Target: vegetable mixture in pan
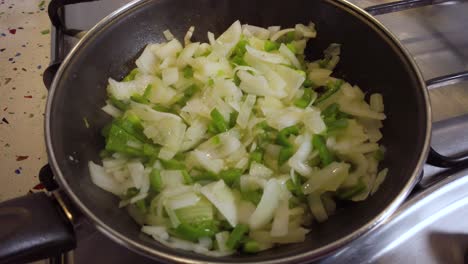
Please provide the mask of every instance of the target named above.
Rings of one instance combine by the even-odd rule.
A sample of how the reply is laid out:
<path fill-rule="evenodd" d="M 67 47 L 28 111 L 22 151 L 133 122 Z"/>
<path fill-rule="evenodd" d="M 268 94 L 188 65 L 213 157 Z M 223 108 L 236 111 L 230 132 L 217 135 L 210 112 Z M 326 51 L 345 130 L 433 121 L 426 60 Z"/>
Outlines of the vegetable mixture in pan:
<path fill-rule="evenodd" d="M 92 180 L 97 186 L 120 197 L 120 207 L 126 207 L 133 218 L 142 226 L 141 230 L 163 244 L 208 255 L 219 256 L 240 252 L 254 253 L 280 244 L 302 242 L 309 231 L 312 221 L 322 222 L 335 212 L 337 200 L 360 201 L 371 197 L 385 178 L 388 169 L 378 171 L 379 163 L 383 158 L 385 150 L 378 142 L 382 137 L 380 129 L 385 118 L 382 94 L 370 94 L 368 103 L 361 89 L 331 75 L 340 58 L 340 45 L 332 44 L 325 50 L 323 59 L 310 62 L 303 56 L 307 41 L 317 36 L 313 23 L 282 29 L 276 25 L 266 29 L 234 22 L 218 39 L 208 31 L 209 43 L 191 42 L 194 26 L 189 29 L 182 43 L 167 30 L 163 33 L 168 42 L 147 45 L 132 71 L 120 82 L 109 78 L 108 99 L 103 110 L 115 119 L 102 130 L 106 145 L 101 154 L 103 166 L 88 162 Z"/>

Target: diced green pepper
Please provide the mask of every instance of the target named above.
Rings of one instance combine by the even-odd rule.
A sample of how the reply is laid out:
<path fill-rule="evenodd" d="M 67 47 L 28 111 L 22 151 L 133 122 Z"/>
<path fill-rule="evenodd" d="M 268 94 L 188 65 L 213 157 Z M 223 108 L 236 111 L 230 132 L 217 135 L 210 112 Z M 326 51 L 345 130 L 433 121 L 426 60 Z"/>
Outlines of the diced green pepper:
<path fill-rule="evenodd" d="M 248 43 L 248 41 L 244 39 L 243 39 L 239 41 L 234 48 L 230 58 L 231 63 L 232 63 L 236 65 L 247 65 L 247 64 L 243 58 L 245 53 L 246 53 L 246 46 Z"/>
<path fill-rule="evenodd" d="M 327 99 L 338 91 L 342 86 L 344 82 L 344 81 L 339 79 L 334 82 L 328 82 L 327 85 L 327 90 L 323 94 L 319 96 L 315 102 L 316 103 L 320 103 Z"/>
<path fill-rule="evenodd" d="M 186 104 L 188 100 L 190 100 L 192 96 L 200 90 L 200 89 L 197 85 L 193 84 L 184 90 L 184 94 L 177 102 L 177 104 L 181 105 L 185 105 Z"/>
<path fill-rule="evenodd" d="M 287 48 L 292 52 L 295 54 L 299 53 L 298 52 L 294 44 L 293 43 L 289 43 L 285 45 L 287 46 Z"/>
<path fill-rule="evenodd" d="M 200 200 L 197 203 L 193 205 L 180 208 L 174 211 L 177 217 L 181 223 L 190 224 L 194 224 L 213 220 L 214 216 L 214 210 L 213 205 L 206 199 L 200 196 Z M 217 226 L 219 223 L 212 223 Z"/>
<path fill-rule="evenodd" d="M 160 173 L 161 172 L 157 169 L 153 169 L 150 174 L 149 176 L 150 182 L 150 186 L 153 191 L 159 193 L 162 189 L 163 185 L 162 180 Z"/>
<path fill-rule="evenodd" d="M 130 199 L 135 196 L 139 193 L 139 190 L 137 188 L 133 187 L 127 189 L 125 194 L 124 197 L 126 199 Z"/>
<path fill-rule="evenodd" d="M 326 145 L 325 138 L 322 136 L 317 134 L 313 136 L 312 141 L 313 148 L 318 150 L 320 159 L 321 159 L 321 164 L 323 168 L 333 162 L 334 158 L 332 154 L 328 149 Z"/>
<path fill-rule="evenodd" d="M 233 250 L 238 248 L 243 237 L 248 233 L 249 229 L 247 225 L 243 224 L 237 224 L 233 230 L 230 234 L 228 239 L 226 242 L 226 247 L 229 249 Z"/>
<path fill-rule="evenodd" d="M 169 108 L 160 104 L 156 104 L 151 108 L 153 109 L 160 112 L 172 113 L 172 110 Z"/>
<path fill-rule="evenodd" d="M 193 68 L 189 65 L 185 67 L 184 67 L 182 71 L 183 71 L 183 74 L 184 78 L 188 79 L 193 77 Z"/>
<path fill-rule="evenodd" d="M 280 150 L 278 158 L 278 163 L 280 166 L 282 165 L 291 158 L 294 154 L 294 148 L 291 146 L 284 146 L 286 147 L 282 147 Z"/>
<path fill-rule="evenodd" d="M 310 79 L 306 78 L 303 83 L 302 86 L 306 87 L 304 88 L 309 88 L 314 89 L 318 87 L 317 85 L 313 83 Z"/>
<path fill-rule="evenodd" d="M 182 223 L 174 230 L 174 235 L 193 242 L 198 242 L 198 239 L 204 237 L 212 237 L 217 233 L 218 229 L 214 223 L 213 221 L 208 221 L 199 223 L 194 224 L 190 224 Z"/>
<path fill-rule="evenodd" d="M 187 170 L 182 170 L 182 174 L 184 179 L 184 183 L 187 184 L 192 184 L 193 182 L 193 180 L 189 173 L 188 174 Z"/>
<path fill-rule="evenodd" d="M 226 184 L 230 186 L 233 184 L 237 181 L 238 181 L 243 172 L 242 170 L 233 168 L 231 169 L 224 170 L 219 173 L 219 178 L 223 179 Z"/>
<path fill-rule="evenodd" d="M 268 40 L 266 40 L 264 46 L 264 50 L 268 52 L 276 50 L 278 50 L 280 46 L 280 44 L 276 42 Z"/>
<path fill-rule="evenodd" d="M 212 172 L 203 170 L 204 171 L 199 171 L 199 173 L 195 175 L 195 174 L 192 173 L 192 179 L 195 181 L 215 181 L 219 180 L 219 179 L 218 175 L 217 175 Z"/>
<path fill-rule="evenodd" d="M 147 99 L 141 95 L 137 94 L 135 94 L 131 96 L 130 99 L 135 102 L 143 104 L 148 104 L 150 103 L 148 99 Z"/>
<path fill-rule="evenodd" d="M 125 82 L 131 81 L 135 79 L 136 74 L 139 72 L 138 68 L 136 68 L 131 71 L 130 72 L 127 76 L 124 77 L 122 81 Z"/>
<path fill-rule="evenodd" d="M 299 133 L 299 127 L 296 125 L 292 125 L 294 126 L 287 127 L 283 129 L 279 132 L 277 136 L 276 143 L 286 147 L 290 147 L 293 145 L 289 142 L 288 137 L 291 135 L 298 135 Z"/>
<path fill-rule="evenodd" d="M 215 130 L 210 132 L 220 133 L 225 132 L 228 130 L 228 125 L 219 111 L 216 108 L 211 111 L 210 115 L 212 119 L 212 122 L 210 123 L 211 127 L 211 130 Z"/>
<path fill-rule="evenodd" d="M 176 160 L 174 159 L 170 159 L 172 160 L 160 160 L 163 166 L 166 170 L 181 170 L 186 169 L 186 167 L 184 163 Z"/>
<path fill-rule="evenodd" d="M 229 120 L 229 127 L 232 128 L 236 125 L 237 120 L 239 113 L 236 111 L 234 111 L 230 113 Z"/>
<path fill-rule="evenodd" d="M 297 99 L 294 103 L 297 107 L 304 109 L 312 102 L 312 100 L 316 98 L 317 96 L 316 92 L 311 89 L 304 89 L 304 93 L 301 98 Z"/>
<path fill-rule="evenodd" d="M 262 163 L 263 159 L 264 152 L 261 149 L 257 148 L 256 150 L 250 153 L 250 162 L 252 162 L 254 161 L 258 163 Z"/>
<path fill-rule="evenodd" d="M 297 180 L 294 184 L 294 182 L 292 179 L 288 179 L 286 182 L 286 186 L 288 190 L 296 196 L 300 197 L 304 197 L 304 195 L 302 191 L 302 188 L 300 180 L 298 178 Z"/>
<path fill-rule="evenodd" d="M 145 89 L 145 90 L 142 96 L 144 96 L 142 97 L 148 100 L 152 90 L 152 86 L 150 83 Z"/>
<path fill-rule="evenodd" d="M 122 111 L 126 111 L 128 108 L 128 104 L 127 104 L 124 102 L 115 98 L 116 97 L 110 96 L 109 95 L 109 100 L 113 106 L 114 106 L 120 110 Z"/>
<path fill-rule="evenodd" d="M 327 127 L 328 132 L 331 132 L 335 130 L 346 128 L 348 124 L 348 120 L 347 119 L 348 115 L 344 113 L 342 113 L 339 109 L 339 105 L 336 103 L 330 104 L 327 108 L 322 111 L 322 117 Z"/>
<path fill-rule="evenodd" d="M 359 179 L 358 183 L 354 186 L 350 188 L 342 189 L 338 189 L 336 193 L 336 194 L 338 198 L 343 200 L 350 199 L 356 195 L 366 190 L 367 187 L 365 183 L 360 179 Z"/>
<path fill-rule="evenodd" d="M 106 139 L 106 143 L 105 150 L 112 152 L 119 152 L 135 156 L 143 156 L 143 150 L 128 146 L 128 142 L 132 142 L 141 143 L 136 137 L 130 134 L 118 126 L 112 125 L 110 129 L 108 137 Z"/>
<path fill-rule="evenodd" d="M 144 214 L 146 213 L 148 208 L 147 207 L 145 200 L 146 199 L 140 199 L 142 200 L 138 200 L 135 204 L 139 211 Z"/>
<path fill-rule="evenodd" d="M 207 83 L 209 87 L 210 86 L 213 86 L 214 84 L 214 80 L 211 78 L 209 78 Z"/>
<path fill-rule="evenodd" d="M 236 86 L 239 86 L 241 82 L 240 78 L 237 76 L 237 72 L 235 75 L 234 73 L 234 77 L 233 81 Z"/>
<path fill-rule="evenodd" d="M 328 107 L 323 110 L 321 114 L 324 119 L 335 119 L 337 115 L 339 112 L 339 106 L 337 103 L 333 103 L 328 106 Z"/>
<path fill-rule="evenodd" d="M 255 253 L 259 251 L 260 251 L 260 247 L 258 242 L 254 240 L 250 239 L 243 244 L 243 252 L 250 253 Z"/>
<path fill-rule="evenodd" d="M 143 127 L 141 123 L 141 121 L 136 115 L 132 114 L 128 114 L 124 119 L 120 118 L 113 121 L 112 125 L 120 127 L 122 129 L 134 137 L 138 139 L 138 141 L 145 142 L 152 142 L 144 135 L 143 131 Z"/>
<path fill-rule="evenodd" d="M 244 191 L 240 193 L 243 200 L 249 201 L 256 205 L 260 202 L 262 196 L 262 192 L 260 191 Z"/>
<path fill-rule="evenodd" d="M 334 130 L 346 128 L 348 125 L 348 120 L 344 118 L 330 122 L 326 123 L 328 132 L 329 131 L 334 131 Z"/>
<path fill-rule="evenodd" d="M 221 139 L 220 139 L 219 135 L 214 136 L 212 139 L 211 139 L 214 144 L 217 145 L 221 143 Z"/>

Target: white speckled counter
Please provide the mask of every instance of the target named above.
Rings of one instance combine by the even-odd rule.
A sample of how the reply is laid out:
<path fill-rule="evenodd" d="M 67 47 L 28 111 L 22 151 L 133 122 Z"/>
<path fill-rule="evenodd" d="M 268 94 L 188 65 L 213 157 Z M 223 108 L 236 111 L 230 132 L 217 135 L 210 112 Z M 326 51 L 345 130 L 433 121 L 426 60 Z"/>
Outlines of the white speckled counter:
<path fill-rule="evenodd" d="M 40 167 L 47 163 L 43 132 L 43 118 L 47 92 L 42 81 L 42 73 L 49 63 L 50 43 L 50 36 L 49 32 L 50 24 L 46 9 L 49 1 L 36 0 L 0 0 L 0 174 L 0 201 L 25 194 L 39 183 L 37 177 Z"/>

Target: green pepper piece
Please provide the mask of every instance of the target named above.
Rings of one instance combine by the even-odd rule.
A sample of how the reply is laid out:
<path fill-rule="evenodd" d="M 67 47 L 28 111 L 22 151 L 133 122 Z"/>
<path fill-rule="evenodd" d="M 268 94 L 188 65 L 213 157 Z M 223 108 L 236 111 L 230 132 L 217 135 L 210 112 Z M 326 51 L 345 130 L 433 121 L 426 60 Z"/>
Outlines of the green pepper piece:
<path fill-rule="evenodd" d="M 250 239 L 243 244 L 243 252 L 250 253 L 255 253 L 259 251 L 260 251 L 260 247 L 258 242 L 254 240 Z"/>
<path fill-rule="evenodd" d="M 299 133 L 299 127 L 296 125 L 292 125 L 294 126 L 287 127 L 283 129 L 279 132 L 277 137 L 276 142 L 277 143 L 283 146 L 290 147 L 292 147 L 291 143 L 288 141 L 288 137 L 291 135 L 298 135 Z"/>
<path fill-rule="evenodd" d="M 320 103 L 324 101 L 337 92 L 342 86 L 344 82 L 343 80 L 338 79 L 338 80 L 332 83 L 333 82 L 328 82 L 327 84 L 327 88 L 326 92 L 321 95 L 317 98 L 316 103 Z"/>
<path fill-rule="evenodd" d="M 109 100 L 113 106 L 114 106 L 120 110 L 125 112 L 128 108 L 128 104 L 127 104 L 124 102 L 115 98 L 114 96 L 109 96 Z"/>
<path fill-rule="evenodd" d="M 250 162 L 252 162 L 254 161 L 258 163 L 262 163 L 263 159 L 263 155 L 264 155 L 263 151 L 261 149 L 257 148 L 256 150 L 250 153 Z"/>
<path fill-rule="evenodd" d="M 237 224 L 233 230 L 230 234 L 228 239 L 226 242 L 226 247 L 232 250 L 236 249 L 238 248 L 243 237 L 248 233 L 249 229 L 247 225 L 243 224 Z"/>
<path fill-rule="evenodd" d="M 226 184 L 230 186 L 236 181 L 239 180 L 239 179 L 242 174 L 242 170 L 233 168 L 231 169 L 224 170 L 219 173 L 219 178 L 223 179 Z"/>
<path fill-rule="evenodd" d="M 138 149 L 127 145 L 128 142 L 137 142 L 142 143 L 138 139 L 121 128 L 113 124 L 110 129 L 108 137 L 106 139 L 106 143 L 105 150 L 112 152 L 119 152 L 131 155 L 138 156 L 143 156 L 143 152 L 142 149 Z"/>
<path fill-rule="evenodd" d="M 148 100 L 149 97 L 151 93 L 152 89 L 152 85 L 150 83 L 145 89 L 143 95 L 142 94 L 143 98 L 144 98 Z"/>
<path fill-rule="evenodd" d="M 160 160 L 163 166 L 166 170 L 181 170 L 186 169 L 186 167 L 184 163 L 176 160 L 174 159 L 170 159 L 172 160 Z"/>
<path fill-rule="evenodd" d="M 339 119 L 332 122 L 330 122 L 326 123 L 328 132 L 329 131 L 334 131 L 334 130 L 346 128 L 348 125 L 348 120 L 344 118 L 343 119 Z"/>
<path fill-rule="evenodd" d="M 186 223 L 182 223 L 174 230 L 172 231 L 175 231 L 175 235 L 187 240 L 194 242 L 198 242 L 198 239 L 202 237 L 213 237 L 216 233 L 218 230 L 217 226 L 214 223 L 214 221 L 204 221 L 204 222 L 188 224 Z"/>
<path fill-rule="evenodd" d="M 125 195 L 124 193 L 124 198 L 126 199 L 130 199 L 135 196 L 139 193 L 139 189 L 135 188 L 136 187 L 132 187 L 127 189 Z"/>
<path fill-rule="evenodd" d="M 240 78 L 237 76 L 237 72 L 234 76 L 234 77 L 233 81 L 236 86 L 239 86 L 241 82 Z"/>
<path fill-rule="evenodd" d="M 138 200 L 135 204 L 139 211 L 144 214 L 146 213 L 148 208 L 147 207 L 145 200 L 146 199 L 140 199 L 142 200 Z"/>
<path fill-rule="evenodd" d="M 275 51 L 273 50 L 278 50 L 280 46 L 280 44 L 276 42 L 268 40 L 266 40 L 264 46 L 264 50 L 268 52 Z"/>
<path fill-rule="evenodd" d="M 234 111 L 230 113 L 229 120 L 229 127 L 232 128 L 236 125 L 237 120 L 239 113 L 236 111 Z"/>
<path fill-rule="evenodd" d="M 243 39 L 239 41 L 234 48 L 230 58 L 231 63 L 235 64 L 236 65 L 247 65 L 247 64 L 243 58 L 245 53 L 246 53 L 246 46 L 248 43 L 248 41 L 244 39 Z"/>
<path fill-rule="evenodd" d="M 212 172 L 203 170 L 204 171 L 199 171 L 199 174 L 195 175 L 194 176 L 192 172 L 192 179 L 196 181 L 215 181 L 219 180 L 219 179 L 218 175 L 217 175 Z"/>
<path fill-rule="evenodd" d="M 153 169 L 150 174 L 149 176 L 150 180 L 150 186 L 153 191 L 158 193 L 162 190 L 163 186 L 162 179 L 160 173 L 161 172 L 157 169 Z"/>
<path fill-rule="evenodd" d="M 323 136 L 319 135 L 314 135 L 312 139 L 312 144 L 314 148 L 318 150 L 320 159 L 321 159 L 321 164 L 323 168 L 333 162 L 334 158 L 332 154 L 328 149 L 325 142 L 325 138 Z"/>
<path fill-rule="evenodd" d="M 131 81 L 135 79 L 136 74 L 139 72 L 138 68 L 136 68 L 131 71 L 130 72 L 127 76 L 124 77 L 122 81 L 125 82 Z"/>
<path fill-rule="evenodd" d="M 294 44 L 293 43 L 290 43 L 286 44 L 287 47 L 292 53 L 297 54 L 298 52 Z"/>
<path fill-rule="evenodd" d="M 212 119 L 212 120 L 211 124 L 215 131 L 215 132 L 220 133 L 225 132 L 228 130 L 228 126 L 225 121 L 224 118 L 219 111 L 216 108 L 211 111 L 210 115 Z"/>
<path fill-rule="evenodd" d="M 192 96 L 200 90 L 200 89 L 197 85 L 193 84 L 184 90 L 184 94 L 177 102 L 177 104 L 181 105 L 185 105 L 186 104 L 188 100 L 190 100 Z"/>
<path fill-rule="evenodd" d="M 367 187 L 365 183 L 360 179 L 359 179 L 358 183 L 354 186 L 350 188 L 343 189 L 339 189 L 336 193 L 336 194 L 338 198 L 343 200 L 350 199 L 356 195 L 366 190 Z"/>
<path fill-rule="evenodd" d="M 286 147 L 282 147 L 280 150 L 278 158 L 278 163 L 280 166 L 282 165 L 292 157 L 294 153 L 294 149 L 293 147 L 285 146 Z"/>
<path fill-rule="evenodd" d="M 193 182 L 193 180 L 189 173 L 188 174 L 187 170 L 182 170 L 182 174 L 184 179 L 184 183 L 187 184 L 192 184 Z"/>
<path fill-rule="evenodd" d="M 313 83 L 310 79 L 306 78 L 303 83 L 302 86 L 306 87 L 304 88 L 309 88 L 314 89 L 318 87 L 317 85 Z"/>
<path fill-rule="evenodd" d="M 172 113 L 172 110 L 169 108 L 160 104 L 156 104 L 151 108 L 153 109 L 160 112 Z"/>
<path fill-rule="evenodd" d="M 184 78 L 188 79 L 193 77 L 193 68 L 189 65 L 183 68 L 183 74 Z"/>
<path fill-rule="evenodd" d="M 297 99 L 294 103 L 297 107 L 304 109 L 311 103 L 313 99 L 317 97 L 317 96 L 316 92 L 311 89 L 304 89 L 304 93 L 301 98 Z"/>
<path fill-rule="evenodd" d="M 244 200 L 249 201 L 256 205 L 260 202 L 262 196 L 262 192 L 260 191 L 245 191 L 241 192 L 241 198 Z"/>

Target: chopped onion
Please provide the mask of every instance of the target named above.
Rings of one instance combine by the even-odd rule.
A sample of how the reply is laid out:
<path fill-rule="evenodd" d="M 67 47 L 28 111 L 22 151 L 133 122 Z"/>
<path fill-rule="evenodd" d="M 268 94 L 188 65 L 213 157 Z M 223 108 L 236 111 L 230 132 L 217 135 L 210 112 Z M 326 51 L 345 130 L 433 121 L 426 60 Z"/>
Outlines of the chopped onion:
<path fill-rule="evenodd" d="M 249 219 L 249 226 L 251 230 L 256 230 L 261 228 L 265 226 L 273 217 L 275 210 L 278 206 L 279 202 L 280 187 L 276 179 L 270 179 L 267 183 L 264 190 L 262 197 L 256 209 Z"/>
<path fill-rule="evenodd" d="M 162 32 L 164 33 L 163 34 L 166 39 L 166 40 L 170 41 L 170 40 L 174 39 L 174 35 L 172 34 L 170 30 L 166 30 Z"/>

